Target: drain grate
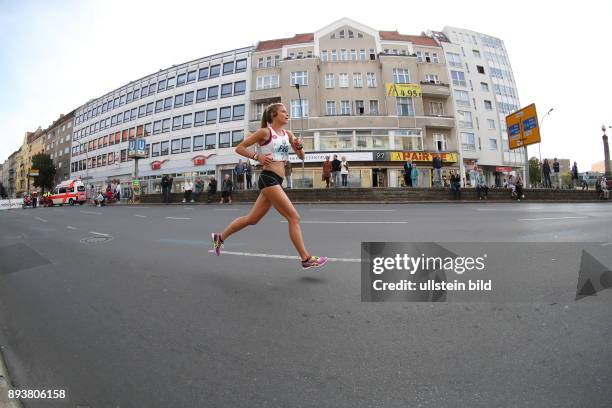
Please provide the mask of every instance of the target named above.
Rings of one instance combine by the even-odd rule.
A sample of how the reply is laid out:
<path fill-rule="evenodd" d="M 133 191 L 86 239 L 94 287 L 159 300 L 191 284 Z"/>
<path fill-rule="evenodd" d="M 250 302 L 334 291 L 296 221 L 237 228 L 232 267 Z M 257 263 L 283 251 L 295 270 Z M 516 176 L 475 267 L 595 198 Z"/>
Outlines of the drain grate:
<path fill-rule="evenodd" d="M 108 237 L 104 236 L 96 236 L 94 237 L 87 237 L 80 240 L 81 243 L 88 244 L 98 244 L 107 242 L 113 239 L 109 235 Z"/>

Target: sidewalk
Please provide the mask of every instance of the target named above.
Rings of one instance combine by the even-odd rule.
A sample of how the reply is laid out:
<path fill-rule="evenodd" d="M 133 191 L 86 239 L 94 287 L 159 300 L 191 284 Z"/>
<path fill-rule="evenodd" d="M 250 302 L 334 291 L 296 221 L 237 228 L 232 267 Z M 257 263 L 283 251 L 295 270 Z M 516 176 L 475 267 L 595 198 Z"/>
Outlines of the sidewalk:
<path fill-rule="evenodd" d="M 0 408 L 22 408 L 21 402 L 18 400 L 13 400 L 8 398 L 8 391 L 12 388 L 12 384 L 6 368 L 2 354 L 0 349 Z"/>

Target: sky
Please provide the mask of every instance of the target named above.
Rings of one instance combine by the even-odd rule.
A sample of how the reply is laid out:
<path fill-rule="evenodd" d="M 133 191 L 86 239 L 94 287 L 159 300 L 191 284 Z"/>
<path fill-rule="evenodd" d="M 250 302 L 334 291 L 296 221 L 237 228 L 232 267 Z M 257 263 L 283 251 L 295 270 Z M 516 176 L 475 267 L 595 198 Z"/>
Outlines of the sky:
<path fill-rule="evenodd" d="M 0 163 L 21 146 L 25 132 L 47 127 L 60 115 L 129 82 L 167 67 L 219 52 L 256 44 L 260 40 L 289 37 L 296 33 L 313 32 L 343 17 L 347 17 L 378 30 L 396 30 L 404 34 L 418 34 L 428 29 L 440 30 L 446 25 L 465 28 L 502 38 L 509 54 L 522 106 L 535 103 L 540 115 L 554 108 L 542 125 L 541 157 L 559 157 L 577 161 L 580 170 L 589 170 L 592 163 L 603 160 L 601 125 L 612 126 L 612 108 L 608 102 L 612 93 L 612 2 L 585 0 L 578 2 L 563 1 L 554 3 L 517 0 L 510 2 L 439 0 L 435 2 L 405 2 L 381 0 L 372 3 L 310 0 L 306 2 L 252 1 L 235 0 L 231 2 L 98 0 L 82 1 L 26 1 L 0 0 Z M 529 147 L 529 156 L 538 156 L 538 145 Z"/>

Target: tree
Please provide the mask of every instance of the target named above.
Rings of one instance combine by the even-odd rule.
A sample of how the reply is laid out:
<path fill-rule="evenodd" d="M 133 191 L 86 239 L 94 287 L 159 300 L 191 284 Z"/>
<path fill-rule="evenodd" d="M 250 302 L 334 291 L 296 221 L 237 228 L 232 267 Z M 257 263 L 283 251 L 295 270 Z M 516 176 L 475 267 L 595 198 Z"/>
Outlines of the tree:
<path fill-rule="evenodd" d="M 6 190 L 1 182 L 0 183 L 0 197 L 1 199 L 5 199 L 9 196 L 8 195 L 6 191 Z"/>
<path fill-rule="evenodd" d="M 535 157 L 533 157 L 529 159 L 529 173 L 531 184 L 535 186 L 535 185 L 539 185 L 541 182 L 541 169 L 539 159 Z"/>
<path fill-rule="evenodd" d="M 54 177 L 56 172 L 56 168 L 48 154 L 40 153 L 32 157 L 32 169 L 35 169 L 39 170 L 39 176 L 34 178 L 34 187 L 42 187 L 42 193 L 45 193 L 45 188 L 49 190 L 53 189 L 54 183 Z"/>

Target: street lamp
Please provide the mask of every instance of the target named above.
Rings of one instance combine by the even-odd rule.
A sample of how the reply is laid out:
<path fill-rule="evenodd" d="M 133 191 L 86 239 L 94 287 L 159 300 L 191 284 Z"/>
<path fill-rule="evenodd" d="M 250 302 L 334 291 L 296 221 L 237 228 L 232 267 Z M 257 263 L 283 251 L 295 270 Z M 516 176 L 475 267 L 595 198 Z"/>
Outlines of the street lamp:
<path fill-rule="evenodd" d="M 606 126 L 602 124 L 602 130 L 603 134 L 602 139 L 604 147 L 604 157 L 605 175 L 606 179 L 612 178 L 612 166 L 610 162 L 610 155 L 609 150 L 608 137 L 606 134 Z"/>

